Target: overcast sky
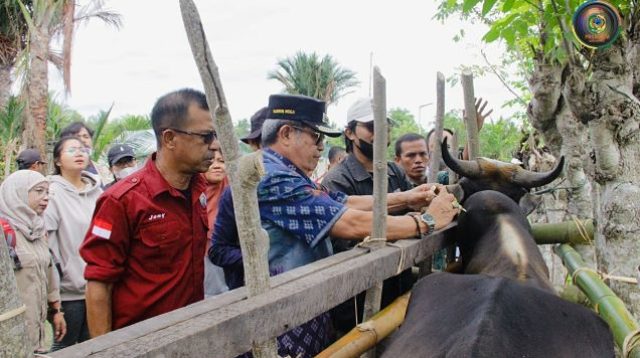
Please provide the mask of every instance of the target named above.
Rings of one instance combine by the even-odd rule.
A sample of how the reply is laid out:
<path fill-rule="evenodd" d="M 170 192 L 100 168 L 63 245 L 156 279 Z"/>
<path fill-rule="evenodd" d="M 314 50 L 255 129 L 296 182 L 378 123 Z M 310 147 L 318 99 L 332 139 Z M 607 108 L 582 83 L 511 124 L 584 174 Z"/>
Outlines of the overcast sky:
<path fill-rule="evenodd" d="M 482 45 L 479 40 L 486 30 L 484 26 L 464 24 L 452 19 L 444 25 L 433 19 L 438 4 L 433 0 L 410 1 L 350 1 L 326 0 L 319 2 L 292 0 L 196 0 L 213 55 L 219 67 L 231 114 L 235 121 L 249 117 L 259 108 L 266 105 L 269 94 L 281 92 L 282 86 L 276 81 L 266 79 L 267 72 L 274 69 L 277 60 L 292 55 L 299 50 L 332 55 L 340 64 L 356 72 L 361 86 L 328 109 L 328 116 L 338 124 L 344 124 L 347 109 L 356 99 L 369 95 L 370 52 L 387 82 L 387 108 L 400 107 L 408 109 L 428 128 L 435 113 L 434 105 L 424 106 L 419 114 L 420 105 L 435 102 L 436 73 L 441 70 L 447 77 L 455 74 L 460 65 L 484 64 L 479 49 L 484 48 L 494 60 L 501 47 Z M 52 70 L 51 89 L 59 93 L 58 98 L 85 115 L 92 115 L 114 103 L 113 118 L 126 114 L 148 114 L 155 100 L 164 93 L 183 87 L 203 88 L 187 40 L 181 18 L 178 0 L 108 0 L 106 6 L 122 15 L 123 27 L 119 30 L 106 26 L 97 19 L 79 27 L 75 34 L 72 63 L 72 93 L 65 100 L 59 76 Z M 498 107 L 511 96 L 494 75 L 475 79 L 476 94 L 488 99 L 495 110 L 493 119 L 507 114 Z M 461 86 L 447 88 L 446 104 L 447 110 L 463 107 Z M 457 44 L 451 38 L 464 26 L 468 35 Z"/>

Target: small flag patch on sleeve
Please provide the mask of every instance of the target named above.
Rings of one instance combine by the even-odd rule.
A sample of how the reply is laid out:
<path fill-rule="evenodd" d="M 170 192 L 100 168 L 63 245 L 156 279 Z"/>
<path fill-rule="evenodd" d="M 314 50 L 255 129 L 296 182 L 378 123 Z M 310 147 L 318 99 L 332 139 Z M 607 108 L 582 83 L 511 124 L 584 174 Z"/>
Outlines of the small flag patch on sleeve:
<path fill-rule="evenodd" d="M 94 220 L 94 224 L 92 230 L 92 234 L 98 237 L 105 239 L 109 239 L 111 234 L 112 225 L 109 223 L 105 221 L 99 219 L 95 219 L 97 220 Z"/>

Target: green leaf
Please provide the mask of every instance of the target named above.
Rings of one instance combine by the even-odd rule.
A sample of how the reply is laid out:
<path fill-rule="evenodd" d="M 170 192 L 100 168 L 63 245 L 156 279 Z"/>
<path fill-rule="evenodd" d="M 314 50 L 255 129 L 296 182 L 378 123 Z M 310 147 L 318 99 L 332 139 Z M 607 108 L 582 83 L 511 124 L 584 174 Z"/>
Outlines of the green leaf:
<path fill-rule="evenodd" d="M 483 41 L 484 41 L 488 43 L 495 41 L 499 36 L 500 38 L 500 32 L 501 32 L 499 27 L 492 27 L 483 37 Z"/>
<path fill-rule="evenodd" d="M 506 0 L 503 4 L 502 8 L 502 12 L 509 12 L 512 8 L 515 2 L 515 0 Z"/>
<path fill-rule="evenodd" d="M 485 0 L 483 4 L 482 15 L 485 16 L 488 14 L 493 7 L 497 1 L 498 0 Z"/>
<path fill-rule="evenodd" d="M 463 7 L 463 9 L 462 9 L 464 13 L 469 12 L 474 6 L 478 4 L 481 0 L 464 0 Z"/>

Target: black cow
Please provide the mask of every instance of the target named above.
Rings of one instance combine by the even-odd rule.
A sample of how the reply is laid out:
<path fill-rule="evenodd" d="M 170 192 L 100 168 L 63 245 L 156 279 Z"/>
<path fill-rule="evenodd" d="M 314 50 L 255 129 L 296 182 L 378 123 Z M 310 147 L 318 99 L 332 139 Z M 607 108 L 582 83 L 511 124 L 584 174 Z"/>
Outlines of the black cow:
<path fill-rule="evenodd" d="M 456 234 L 461 253 L 463 274 L 433 273 L 414 285 L 405 321 L 397 332 L 387 342 L 384 357 L 578 357 L 614 357 L 613 337 L 606 323 L 590 310 L 557 297 L 548 280 L 548 270 L 531 234 L 529 223 L 517 203 L 530 188 L 547 184 L 557 177 L 562 170 L 563 158 L 549 173 L 533 173 L 514 165 L 483 159 L 474 162 L 457 160 L 449 156 L 444 142 L 443 147 L 443 158 L 449 167 L 464 177 L 458 187 L 450 187 L 461 200 L 467 212 L 460 215 Z"/>

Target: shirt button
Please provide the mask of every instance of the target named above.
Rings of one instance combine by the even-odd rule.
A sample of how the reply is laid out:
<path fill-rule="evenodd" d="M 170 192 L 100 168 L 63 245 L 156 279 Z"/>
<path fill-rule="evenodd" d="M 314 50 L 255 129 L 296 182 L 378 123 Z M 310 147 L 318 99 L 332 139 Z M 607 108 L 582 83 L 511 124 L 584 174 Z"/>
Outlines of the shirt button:
<path fill-rule="evenodd" d="M 138 182 L 138 178 L 132 178 L 131 181 L 133 183 L 137 183 Z"/>

